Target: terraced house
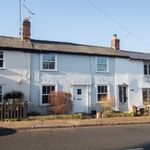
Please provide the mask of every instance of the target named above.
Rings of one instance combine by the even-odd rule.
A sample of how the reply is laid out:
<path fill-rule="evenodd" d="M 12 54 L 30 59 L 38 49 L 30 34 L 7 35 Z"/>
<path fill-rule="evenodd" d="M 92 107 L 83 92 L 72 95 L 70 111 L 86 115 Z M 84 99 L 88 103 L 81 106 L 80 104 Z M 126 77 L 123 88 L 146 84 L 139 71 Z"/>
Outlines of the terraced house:
<path fill-rule="evenodd" d="M 22 38 L 8 37 L 1 36 L 0 39 L 0 103 L 3 103 L 3 95 L 7 92 L 14 90 L 20 91 L 24 93 L 25 99 L 31 101 L 31 106 L 30 111 L 35 111 L 43 113 L 47 113 L 48 95 L 51 91 L 64 91 L 72 94 L 73 108 L 73 113 L 78 112 L 91 112 L 91 110 L 97 110 L 97 103 L 104 97 L 114 97 L 115 101 L 115 110 L 127 111 L 134 105 L 139 107 L 143 106 L 144 101 L 150 101 L 150 54 L 126 51 L 120 50 L 119 40 L 115 34 L 113 37 L 111 43 L 111 47 L 105 47 L 84 45 L 64 42 L 59 42 L 35 40 L 30 38 L 30 22 L 26 18 L 23 23 L 23 31 Z"/>

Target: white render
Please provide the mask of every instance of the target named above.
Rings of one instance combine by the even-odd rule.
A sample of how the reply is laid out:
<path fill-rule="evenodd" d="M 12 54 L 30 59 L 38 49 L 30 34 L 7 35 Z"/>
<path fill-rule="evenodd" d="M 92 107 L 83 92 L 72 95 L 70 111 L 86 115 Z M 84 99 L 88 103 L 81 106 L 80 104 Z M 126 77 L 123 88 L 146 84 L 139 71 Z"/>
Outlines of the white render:
<path fill-rule="evenodd" d="M 2 68 L 0 68 L 0 85 L 2 85 L 3 89 L 3 95 L 8 92 L 15 91 L 13 90 L 20 91 L 23 93 L 24 93 L 25 99 L 26 100 L 30 101 L 30 55 L 32 54 L 28 53 L 21 52 L 15 51 L 3 51 L 4 57 L 4 67 Z"/>
<path fill-rule="evenodd" d="M 41 104 L 41 86 L 44 85 L 56 85 L 56 89 L 59 91 L 63 91 L 71 93 L 73 96 L 73 87 L 76 86 L 86 86 L 86 91 L 88 92 L 86 98 L 87 103 L 84 105 L 88 105 L 87 113 L 88 111 L 89 113 L 91 109 L 96 109 L 97 101 L 96 91 L 97 85 L 108 85 L 109 89 L 111 95 L 114 95 L 114 73 L 115 69 L 114 64 L 115 63 L 114 58 L 109 58 L 109 72 L 105 73 L 96 72 L 96 57 L 94 56 L 82 56 L 78 55 L 62 54 L 57 54 L 57 71 L 45 71 L 41 70 L 40 65 L 41 64 L 40 59 L 40 55 L 42 54 L 32 54 L 31 64 L 31 80 L 31 95 L 32 103 L 34 104 L 33 109 L 39 110 L 41 111 L 45 111 L 46 107 Z"/>
<path fill-rule="evenodd" d="M 96 56 L 84 55 L 67 54 L 63 54 L 57 53 L 57 57 L 56 61 L 57 66 L 55 71 L 45 71 L 41 69 L 41 57 L 42 53 L 29 53 L 14 51 L 4 51 L 4 63 L 6 68 L 0 69 L 0 84 L 3 85 L 4 93 L 9 92 L 13 90 L 17 90 L 23 92 L 26 100 L 31 101 L 31 106 L 30 111 L 34 111 L 42 113 L 47 113 L 48 109 L 47 105 L 42 105 L 41 100 L 42 85 L 55 85 L 57 91 L 61 91 L 68 92 L 72 94 L 72 99 L 74 102 L 74 95 L 73 91 L 74 87 L 79 86 L 84 88 L 86 93 L 84 97 L 86 97 L 86 101 L 84 103 L 85 106 L 83 112 L 89 112 L 89 114 L 91 110 L 98 110 L 97 93 L 97 85 L 108 85 L 108 97 L 115 97 L 115 109 L 119 111 L 118 85 L 127 85 L 128 89 L 128 107 L 127 112 L 134 105 L 139 107 L 143 106 L 142 88 L 150 88 L 150 80 L 146 77 L 144 77 L 143 68 L 143 60 L 134 60 L 126 58 L 122 58 L 108 57 L 108 72 L 97 72 L 96 67 Z"/>

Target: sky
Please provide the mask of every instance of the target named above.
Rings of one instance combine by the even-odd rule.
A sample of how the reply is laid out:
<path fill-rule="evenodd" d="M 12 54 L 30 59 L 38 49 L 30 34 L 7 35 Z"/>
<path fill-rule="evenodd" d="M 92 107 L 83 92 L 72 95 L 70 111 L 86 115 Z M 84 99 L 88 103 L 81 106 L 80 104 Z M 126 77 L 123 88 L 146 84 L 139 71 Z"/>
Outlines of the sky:
<path fill-rule="evenodd" d="M 21 0 L 22 6 L 22 12 L 21 16 L 23 21 L 24 18 L 29 17 L 31 22 L 31 38 L 36 39 L 52 41 L 70 42 L 82 44 L 99 46 L 110 47 L 111 39 L 113 34 L 117 34 L 120 41 L 120 49 L 125 50 L 133 51 L 144 52 L 150 53 L 150 0 Z M 8 36 L 19 37 L 19 0 L 0 0 L 0 36 Z M 23 6 L 23 4 L 34 13 L 34 16 L 30 14 L 28 10 Z"/>

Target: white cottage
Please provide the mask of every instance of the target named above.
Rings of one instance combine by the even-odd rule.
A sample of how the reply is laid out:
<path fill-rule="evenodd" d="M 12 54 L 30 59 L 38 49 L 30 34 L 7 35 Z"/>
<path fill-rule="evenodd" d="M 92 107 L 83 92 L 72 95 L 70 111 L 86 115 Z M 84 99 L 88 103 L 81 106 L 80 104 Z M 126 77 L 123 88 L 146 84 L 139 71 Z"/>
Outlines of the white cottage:
<path fill-rule="evenodd" d="M 23 27 L 23 34 L 22 39 L 11 37 L 0 37 L 0 103 L 3 103 L 3 95 L 7 92 L 14 90 L 20 91 L 24 93 L 25 99 L 31 101 L 31 106 L 30 111 L 34 111 L 42 113 L 47 113 L 48 97 L 48 93 L 54 90 L 68 92 L 72 94 L 73 108 L 73 113 L 80 112 L 85 112 L 89 113 L 93 110 L 97 110 L 97 104 L 104 96 L 113 97 L 115 98 L 115 110 L 127 111 L 134 105 L 139 107 L 142 106 L 145 100 L 150 100 L 150 54 L 125 51 L 120 50 L 119 42 L 120 42 L 116 35 L 113 36 L 111 48 L 85 45 L 63 42 L 44 41 L 38 40 L 30 39 L 30 23 L 28 20 L 24 20 Z"/>

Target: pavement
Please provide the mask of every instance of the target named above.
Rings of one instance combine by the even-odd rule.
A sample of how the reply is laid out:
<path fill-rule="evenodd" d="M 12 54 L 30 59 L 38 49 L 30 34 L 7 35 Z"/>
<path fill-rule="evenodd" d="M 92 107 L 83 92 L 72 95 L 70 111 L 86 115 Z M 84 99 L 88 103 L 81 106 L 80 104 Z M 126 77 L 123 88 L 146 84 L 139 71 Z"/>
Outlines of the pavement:
<path fill-rule="evenodd" d="M 0 121 L 0 128 L 7 128 L 19 130 L 26 129 L 31 129 L 48 128 L 68 128 L 74 127 L 97 126 L 106 126 L 121 125 L 125 125 L 142 124 L 150 124 L 150 116 L 143 116 L 141 117 L 122 117 L 108 118 L 90 119 L 68 119 L 44 120 L 39 120 L 21 121 L 16 121 L 12 122 L 6 121 Z"/>

